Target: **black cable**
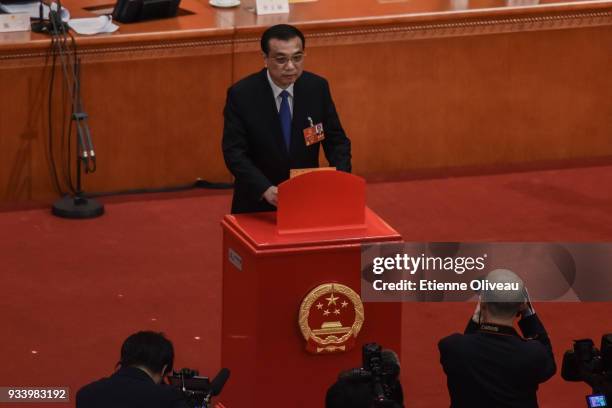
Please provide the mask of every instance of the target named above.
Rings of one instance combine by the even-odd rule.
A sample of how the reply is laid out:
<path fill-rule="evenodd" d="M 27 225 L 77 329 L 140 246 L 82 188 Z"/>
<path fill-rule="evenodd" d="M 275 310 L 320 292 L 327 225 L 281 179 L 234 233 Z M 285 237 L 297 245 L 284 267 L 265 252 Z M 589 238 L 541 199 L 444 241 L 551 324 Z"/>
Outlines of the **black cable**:
<path fill-rule="evenodd" d="M 61 105 L 62 109 L 61 148 L 63 154 L 65 150 L 66 138 L 68 146 L 67 166 L 61 166 L 68 169 L 63 176 L 65 184 L 73 194 L 76 192 L 72 179 L 71 154 L 71 142 L 72 120 L 71 115 L 69 120 L 68 135 L 66 133 L 65 94 L 67 90 L 70 95 L 71 104 L 71 108 L 75 106 L 75 93 L 73 89 L 77 84 L 71 85 L 68 73 L 68 67 L 70 64 L 70 53 L 66 51 L 67 47 L 67 35 L 66 25 L 61 18 L 61 6 L 57 5 L 57 10 L 53 10 L 50 5 L 48 31 L 52 37 L 53 69 L 53 76 L 55 72 L 55 65 L 58 57 L 60 58 L 63 73 Z M 52 156 L 52 165 L 55 179 L 59 186 L 59 178 L 54 156 Z M 75 38 L 70 34 L 73 44 L 73 49 L 76 50 Z M 51 113 L 52 97 L 52 91 L 50 94 L 49 104 Z M 65 193 L 58 186 L 58 192 L 62 195 Z M 51 116 L 50 116 L 49 125 L 51 130 Z M 74 60 L 74 65 L 76 65 L 76 56 Z M 74 75 L 75 67 L 72 67 Z M 62 154 L 62 159 L 65 159 Z"/>
<path fill-rule="evenodd" d="M 50 76 L 48 107 L 48 150 L 53 183 L 57 193 L 61 196 L 63 192 L 60 185 L 53 150 L 53 140 L 52 105 L 55 74 L 56 55 L 54 50 L 55 44 L 55 38 L 53 36 L 51 42 L 52 60 Z"/>
<path fill-rule="evenodd" d="M 72 178 L 72 168 L 71 149 L 72 123 L 71 121 L 68 129 L 67 140 L 67 175 L 68 185 L 72 193 L 75 194 L 76 190 Z M 68 34 L 70 35 L 74 59 L 73 62 L 73 68 L 76 72 L 77 68 L 77 63 L 78 59 L 77 52 L 76 42 L 75 38 L 69 30 Z M 76 82 L 73 88 L 73 92 L 77 93 L 76 92 Z M 74 103 L 71 106 L 71 112 L 74 111 Z"/>
<path fill-rule="evenodd" d="M 66 161 L 67 167 L 67 173 L 66 177 L 69 188 L 72 194 L 76 194 L 76 189 L 73 182 L 72 177 L 72 166 L 71 149 L 72 123 L 71 121 L 68 129 L 67 138 L 67 157 Z"/>
<path fill-rule="evenodd" d="M 65 139 L 66 131 L 66 105 L 65 101 L 66 97 L 66 91 L 65 86 L 62 86 L 61 89 L 60 105 L 61 113 L 61 130 L 60 134 L 61 148 L 61 155 L 63 175 L 64 187 L 68 184 L 67 176 L 65 166 L 66 157 L 65 152 L 66 137 Z M 62 83 L 63 85 L 65 82 L 65 78 Z"/>
<path fill-rule="evenodd" d="M 66 133 L 64 125 L 62 129 L 62 142 L 64 143 L 67 137 L 68 151 L 68 155 L 66 168 L 68 169 L 64 175 L 65 182 L 72 193 L 76 195 L 76 190 L 72 178 L 71 142 L 73 120 L 72 115 L 76 106 L 78 109 L 78 88 L 77 67 L 78 62 L 76 50 L 76 41 L 74 37 L 66 27 L 66 25 L 61 19 L 61 6 L 57 5 L 58 10 L 50 11 L 51 33 L 53 39 L 54 49 L 54 57 L 59 56 L 61 62 L 63 74 L 63 92 L 68 91 L 70 95 L 70 104 L 71 108 L 70 123 Z M 68 34 L 71 38 L 72 54 L 67 50 Z M 62 115 L 63 124 L 65 125 L 65 115 Z M 69 76 L 69 66 L 72 71 L 72 76 Z M 62 106 L 65 107 L 64 98 L 62 98 Z"/>
<path fill-rule="evenodd" d="M 148 188 L 138 189 L 120 190 L 108 192 L 94 192 L 85 194 L 85 197 L 89 198 L 100 197 L 124 195 L 146 194 L 157 193 L 165 193 L 185 191 L 202 188 L 219 190 L 232 189 L 234 184 L 228 183 L 223 183 L 211 182 L 199 179 L 194 183 L 189 183 L 189 184 L 166 187 L 158 188 Z"/>
<path fill-rule="evenodd" d="M 61 136 L 61 146 L 63 166 L 62 166 L 64 174 L 63 173 L 64 186 L 68 188 L 71 193 L 74 194 L 75 190 L 72 184 L 71 175 L 71 162 L 70 135 L 72 127 L 72 124 L 70 115 L 66 113 L 66 88 L 62 85 L 62 96 L 60 100 L 61 106 L 62 127 Z M 66 132 L 66 122 L 68 118 L 68 129 Z"/>
<path fill-rule="evenodd" d="M 64 24 L 61 20 L 61 15 L 58 14 L 60 19 L 59 26 L 61 28 L 58 32 L 58 24 L 55 17 L 51 19 L 53 27 L 54 32 L 53 36 L 61 36 L 56 38 L 58 38 L 57 45 L 58 53 L 62 63 L 62 70 L 64 74 L 64 83 L 69 91 L 72 102 L 73 104 L 75 101 L 75 96 L 71 88 L 69 82 L 68 67 L 69 65 L 67 60 L 70 58 L 68 57 L 65 49 L 66 39 L 66 33 L 65 29 Z"/>
<path fill-rule="evenodd" d="M 71 105 L 71 112 L 81 110 L 79 81 L 80 69 L 75 38 L 71 32 L 66 30 L 66 26 L 61 19 L 61 9 L 58 5 L 59 11 L 50 11 L 49 26 L 48 31 L 52 36 L 51 46 L 53 59 L 49 97 L 49 142 L 52 146 L 52 128 L 51 113 L 55 68 L 57 57 L 61 60 L 63 75 L 63 88 L 62 106 L 66 107 L 63 101 L 66 90 L 70 93 Z M 118 195 L 168 192 L 183 191 L 197 188 L 216 189 L 233 189 L 233 183 L 218 183 L 199 179 L 192 183 L 185 185 L 161 188 L 123 190 L 111 192 L 91 193 L 83 195 L 87 197 L 94 197 Z M 67 173 L 64 177 L 70 190 L 75 194 L 77 189 L 73 186 L 71 161 L 72 117 L 67 134 L 67 145 L 68 156 Z M 58 177 L 54 158 L 51 154 L 52 168 L 57 189 L 59 194 L 63 196 Z M 62 138 L 62 144 L 66 141 L 65 116 L 63 113 Z M 232 42 L 232 67 L 230 75 L 234 78 L 234 54 L 233 50 L 234 42 Z M 72 54 L 67 51 L 68 34 L 71 38 Z M 69 65 L 72 70 L 72 78 L 67 74 Z M 87 148 L 83 144 L 81 148 Z M 72 55 L 74 60 L 70 61 Z M 52 154 L 52 147 L 49 148 Z M 74 82 L 70 83 L 71 78 Z"/>

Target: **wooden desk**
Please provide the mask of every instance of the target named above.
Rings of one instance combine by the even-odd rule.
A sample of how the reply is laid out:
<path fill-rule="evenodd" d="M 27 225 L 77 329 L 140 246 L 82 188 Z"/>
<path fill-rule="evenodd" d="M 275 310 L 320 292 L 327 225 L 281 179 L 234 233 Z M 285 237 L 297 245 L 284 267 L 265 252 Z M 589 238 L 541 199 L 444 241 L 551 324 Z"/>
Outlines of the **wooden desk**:
<path fill-rule="evenodd" d="M 236 78 L 258 68 L 256 40 L 263 26 L 282 21 L 297 25 L 307 33 L 307 68 L 328 78 L 342 122 L 353 142 L 354 168 L 356 173 L 368 176 L 382 176 L 461 173 L 465 171 L 509 169 L 563 162 L 579 162 L 597 157 L 610 157 L 612 153 L 612 51 L 612 2 L 577 2 L 558 4 L 546 1 L 533 6 L 510 7 L 501 1 L 455 1 L 417 2 L 373 0 L 364 1 L 336 0 L 332 9 L 323 1 L 293 5 L 291 15 L 273 19 L 269 16 L 258 17 L 241 9 L 236 16 Z"/>
<path fill-rule="evenodd" d="M 183 0 L 183 8 L 196 13 L 175 19 L 154 21 L 122 26 L 118 34 L 93 37 L 78 37 L 79 51 L 82 58 L 83 97 L 85 109 L 90 114 L 90 124 L 98 158 L 98 172 L 84 178 L 87 191 L 105 191 L 130 188 L 157 187 L 185 183 L 201 176 L 211 179 L 229 180 L 220 158 L 211 166 L 210 161 L 219 155 L 219 133 L 222 126 L 221 109 L 224 103 L 225 91 L 231 82 L 231 38 L 234 28 L 225 26 L 213 8 L 193 0 Z M 0 110 L 0 200 L 15 201 L 26 199 L 49 200 L 55 196 L 47 156 L 47 100 L 50 75 L 49 38 L 33 33 L 28 41 L 3 43 L 0 61 L 0 85 L 6 92 Z M 60 85 L 56 85 L 54 119 L 61 124 Z M 78 3 L 66 1 L 66 7 L 83 16 L 84 11 L 78 9 Z M 54 136 L 54 148 L 60 145 L 60 130 L 58 126 Z M 59 147 L 56 153 L 57 161 L 61 163 Z M 105 4 L 99 1 L 88 5 Z"/>
<path fill-rule="evenodd" d="M 181 7 L 189 13 L 176 18 L 124 25 L 113 35 L 77 38 L 82 59 L 83 96 L 98 154 L 98 171 L 84 179 L 87 192 L 159 187 L 192 182 L 198 177 L 213 181 L 230 181 L 220 150 L 225 89 L 235 81 L 261 67 L 259 36 L 268 25 L 286 21 L 301 28 L 307 36 L 307 69 L 328 77 L 339 113 L 353 145 L 355 173 L 368 176 L 460 171 L 472 167 L 512 167 L 526 164 L 612 156 L 612 76 L 608 75 L 612 64 L 612 1 L 544 2 L 535 5 L 511 6 L 498 0 L 417 2 L 377 0 L 325 0 L 291 5 L 290 15 L 257 16 L 252 12 L 253 0 L 246 0 L 238 9 L 218 10 L 199 0 L 183 0 Z M 55 197 L 47 151 L 47 103 L 50 74 L 50 40 L 42 35 L 17 33 L 0 36 L 0 84 L 4 97 L 0 103 L 0 201 L 51 200 Z M 90 15 L 82 6 L 108 6 L 109 0 L 65 0 L 74 17 Z M 56 161 L 65 167 L 66 160 L 61 158 L 59 127 L 53 138 Z M 61 125 L 60 86 L 56 86 L 54 118 Z"/>

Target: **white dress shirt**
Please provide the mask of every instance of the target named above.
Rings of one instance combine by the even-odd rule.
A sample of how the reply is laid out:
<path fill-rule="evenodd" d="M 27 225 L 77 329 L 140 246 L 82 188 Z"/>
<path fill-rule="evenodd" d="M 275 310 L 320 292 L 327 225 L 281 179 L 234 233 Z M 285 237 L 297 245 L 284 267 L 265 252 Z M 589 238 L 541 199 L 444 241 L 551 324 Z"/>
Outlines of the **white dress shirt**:
<path fill-rule="evenodd" d="M 289 93 L 288 101 L 291 114 L 293 114 L 293 92 L 294 84 L 292 84 L 284 90 L 274 83 L 268 71 L 267 72 L 267 77 L 275 98 L 275 100 L 277 111 L 280 111 L 280 106 L 282 101 L 281 92 L 285 90 Z"/>

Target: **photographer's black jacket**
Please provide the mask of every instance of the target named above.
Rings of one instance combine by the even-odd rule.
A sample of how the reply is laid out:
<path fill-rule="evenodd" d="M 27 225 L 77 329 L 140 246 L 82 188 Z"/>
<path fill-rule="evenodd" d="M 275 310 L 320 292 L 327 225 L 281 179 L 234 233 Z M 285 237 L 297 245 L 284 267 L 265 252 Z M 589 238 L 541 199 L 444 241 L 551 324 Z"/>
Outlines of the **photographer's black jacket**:
<path fill-rule="evenodd" d="M 137 368 L 127 367 L 119 370 L 109 377 L 101 379 L 85 386 L 79 390 L 76 396 L 76 408 L 82 408 L 187 408 L 187 404 L 178 390 L 166 385 L 156 384 L 147 373 Z"/>
<path fill-rule="evenodd" d="M 447 381 L 451 402 L 451 408 L 538 408 L 536 393 L 538 385 L 554 375 L 556 367 L 550 341 L 542 324 L 536 314 L 522 319 L 519 323 L 522 332 L 526 339 L 520 337 L 513 328 L 500 326 L 489 325 L 492 330 L 479 326 L 470 319 L 464 334 L 454 334 L 443 339 L 438 344 L 442 366 L 447 376 Z"/>

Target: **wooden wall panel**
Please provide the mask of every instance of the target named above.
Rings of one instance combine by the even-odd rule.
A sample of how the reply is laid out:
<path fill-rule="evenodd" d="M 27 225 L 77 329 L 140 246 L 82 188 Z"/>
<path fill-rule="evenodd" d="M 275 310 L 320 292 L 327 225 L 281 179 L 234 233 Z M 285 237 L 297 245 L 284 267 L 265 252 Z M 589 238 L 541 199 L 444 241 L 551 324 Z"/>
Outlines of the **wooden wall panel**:
<path fill-rule="evenodd" d="M 192 182 L 198 177 L 218 181 L 230 181 L 219 153 L 223 123 L 222 112 L 226 91 L 230 81 L 230 59 L 228 54 L 203 57 L 184 57 L 167 59 L 96 63 L 87 66 L 83 73 L 91 80 L 83 92 L 94 102 L 90 106 L 92 130 L 95 130 L 99 157 L 99 171 L 90 178 L 89 184 L 96 192 L 120 189 L 170 186 Z M 109 91 L 100 96 L 95 93 L 106 87 Z"/>
<path fill-rule="evenodd" d="M 610 99 L 612 79 L 607 72 L 612 65 L 611 54 L 604 45 L 612 43 L 612 27 L 536 32 L 370 44 L 335 46 L 309 49 L 308 66 L 329 79 L 342 120 L 354 142 L 355 170 L 361 174 L 408 172 L 412 170 L 455 167 L 508 165 L 540 161 L 572 159 L 612 155 L 612 103 Z"/>
<path fill-rule="evenodd" d="M 155 188 L 190 183 L 199 177 L 215 181 L 231 181 L 220 154 L 220 144 L 222 129 L 222 111 L 226 90 L 231 82 L 231 57 L 229 44 L 224 49 L 202 50 L 202 46 L 171 49 L 118 47 L 108 50 L 85 50 L 82 54 L 82 91 L 85 110 L 90 116 L 89 124 L 96 148 L 98 171 L 84 178 L 85 190 L 99 192 L 141 188 Z M 16 65 L 14 60 L 3 61 L 6 69 L 0 69 L 0 86 L 11 91 L 0 103 L 0 155 L 3 164 L 0 170 L 0 201 L 36 200 L 47 201 L 57 196 L 50 176 L 47 149 L 47 105 L 50 63 L 39 55 L 32 61 L 28 59 L 25 69 Z M 61 123 L 60 82 L 56 85 L 54 119 Z M 56 162 L 66 168 L 60 149 L 56 149 Z M 61 129 L 55 128 L 54 144 L 59 147 Z"/>
<path fill-rule="evenodd" d="M 561 162 L 612 156 L 612 78 L 608 73 L 612 60 L 609 46 L 612 42 L 612 25 L 603 25 L 568 28 L 543 29 L 514 32 L 505 22 L 495 29 L 473 32 L 478 23 L 463 22 L 468 28 L 455 28 L 455 36 L 451 37 L 437 28 L 425 29 L 416 37 L 417 29 L 399 28 L 392 30 L 384 27 L 333 33 L 314 32 L 307 36 L 307 56 L 305 68 L 324 76 L 329 80 L 336 105 L 347 133 L 352 140 L 355 172 L 369 177 L 418 174 L 444 169 L 448 174 L 465 167 L 510 168 L 541 162 Z M 250 34 L 241 42 L 236 59 L 236 78 L 262 67 L 254 36 Z"/>
<path fill-rule="evenodd" d="M 24 67 L 19 69 L 0 69 L 0 89 L 6 90 L 0 102 L 0 201 L 17 201 L 31 198 L 34 191 L 42 191 L 48 194 L 52 190 L 47 151 L 47 100 L 49 81 L 48 71 L 43 68 Z"/>
<path fill-rule="evenodd" d="M 451 175 L 465 168 L 498 168 L 612 157 L 612 77 L 608 74 L 612 63 L 612 6 L 603 3 L 592 9 L 578 3 L 530 14 L 524 10 L 496 8 L 495 12 L 418 15 L 364 17 L 334 21 L 308 21 L 308 3 L 293 6 L 293 13 L 280 19 L 300 26 L 308 36 L 306 68 L 328 78 L 344 126 L 353 141 L 354 172 L 371 178 L 437 172 Z M 85 178 L 85 190 L 99 192 L 141 188 L 154 188 L 189 183 L 199 177 L 211 181 L 231 181 L 221 154 L 222 114 L 227 86 L 264 66 L 259 48 L 259 36 L 271 20 L 257 18 L 245 9 L 215 13 L 198 2 L 185 1 L 195 14 L 174 19 L 128 26 L 120 36 L 79 38 L 83 67 L 83 95 L 99 160 L 98 172 Z M 32 34 L 31 39 L 12 44 L 0 41 L 0 85 L 7 96 L 0 101 L 0 201 L 51 200 L 56 196 L 48 168 L 46 103 L 49 77 L 48 39 Z M 322 2 L 312 5 L 313 17 L 325 11 Z M 152 33 L 138 33 L 147 27 Z M 57 108 L 53 117 L 61 117 Z M 394 3 L 399 12 L 403 5 Z M 60 143 L 56 132 L 55 147 Z"/>

